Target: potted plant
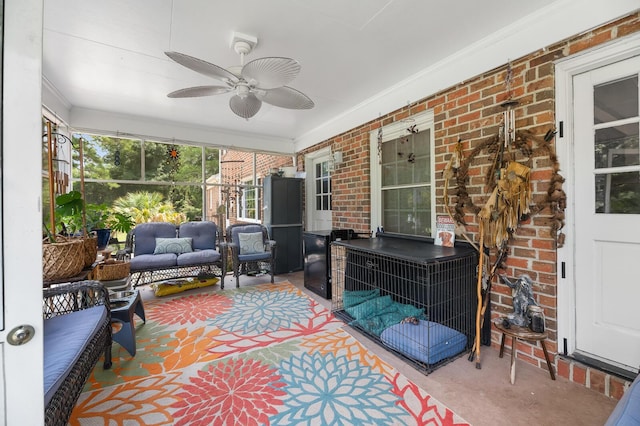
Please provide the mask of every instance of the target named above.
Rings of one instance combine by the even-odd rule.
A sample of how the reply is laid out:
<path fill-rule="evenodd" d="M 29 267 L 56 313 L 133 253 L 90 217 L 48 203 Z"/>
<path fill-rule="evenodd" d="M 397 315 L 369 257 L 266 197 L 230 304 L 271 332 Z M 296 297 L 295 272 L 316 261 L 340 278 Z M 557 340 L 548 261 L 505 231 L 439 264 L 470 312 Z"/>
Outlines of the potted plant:
<path fill-rule="evenodd" d="M 56 208 L 54 214 L 58 220 L 51 231 L 44 225 L 48 236 L 45 240 L 43 246 L 43 280 L 55 280 L 73 276 L 79 273 L 83 267 L 90 265 L 95 259 L 97 250 L 95 237 L 92 241 L 86 238 L 69 238 L 82 229 L 82 211 L 84 204 L 80 193 L 76 192 L 56 196 Z"/>
<path fill-rule="evenodd" d="M 95 232 L 98 240 L 97 242 L 98 250 L 104 250 L 107 246 L 109 242 L 111 231 L 107 224 L 109 217 L 108 207 L 104 204 L 93 204 L 87 203 L 85 208 L 86 212 L 86 226 L 89 231 Z"/>

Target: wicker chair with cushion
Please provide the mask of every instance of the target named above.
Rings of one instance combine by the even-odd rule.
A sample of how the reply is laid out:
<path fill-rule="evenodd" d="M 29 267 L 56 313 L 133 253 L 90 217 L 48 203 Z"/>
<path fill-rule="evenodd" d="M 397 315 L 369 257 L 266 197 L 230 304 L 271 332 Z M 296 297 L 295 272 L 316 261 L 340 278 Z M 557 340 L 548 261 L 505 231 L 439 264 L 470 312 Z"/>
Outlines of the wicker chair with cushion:
<path fill-rule="evenodd" d="M 239 287 L 239 278 L 240 274 L 246 274 L 254 272 L 260 272 L 268 268 L 271 278 L 271 283 L 274 283 L 274 272 L 276 248 L 276 242 L 269 239 L 267 228 L 259 224 L 235 224 L 228 227 L 226 231 L 226 243 L 221 244 L 228 256 L 231 256 L 232 262 L 233 274 L 236 279 L 236 287 Z M 224 277 L 223 275 L 222 287 L 224 284 Z"/>
<path fill-rule="evenodd" d="M 44 381 L 45 425 L 66 425 L 73 409 L 87 380 L 100 357 L 104 355 L 104 369 L 109 369 L 112 363 L 111 358 L 112 336 L 110 303 L 107 289 L 98 281 L 82 281 L 43 290 L 44 345 Z"/>

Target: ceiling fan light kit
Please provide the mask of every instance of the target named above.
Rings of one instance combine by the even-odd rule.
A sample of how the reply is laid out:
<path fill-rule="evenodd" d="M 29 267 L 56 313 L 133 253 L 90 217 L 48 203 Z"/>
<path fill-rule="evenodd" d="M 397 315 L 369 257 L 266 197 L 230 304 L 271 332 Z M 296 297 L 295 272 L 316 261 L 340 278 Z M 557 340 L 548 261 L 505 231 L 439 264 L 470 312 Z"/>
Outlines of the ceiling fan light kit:
<path fill-rule="evenodd" d="M 244 57 L 251 52 L 258 42 L 256 37 L 234 32 L 231 45 L 235 52 L 239 54 L 241 59 L 241 66 L 233 66 L 226 69 L 219 66 L 182 53 L 171 51 L 164 52 L 168 57 L 179 64 L 199 73 L 218 80 L 225 84 L 224 86 L 199 86 L 182 89 L 171 92 L 167 96 L 171 98 L 184 98 L 208 96 L 234 92 L 229 101 L 230 108 L 237 115 L 243 118 L 248 119 L 256 115 L 264 102 L 274 106 L 289 109 L 310 109 L 314 107 L 314 102 L 306 95 L 301 92 L 286 85 L 297 77 L 301 68 L 300 64 L 294 59 L 282 57 L 266 57 L 253 60 L 245 64 Z"/>

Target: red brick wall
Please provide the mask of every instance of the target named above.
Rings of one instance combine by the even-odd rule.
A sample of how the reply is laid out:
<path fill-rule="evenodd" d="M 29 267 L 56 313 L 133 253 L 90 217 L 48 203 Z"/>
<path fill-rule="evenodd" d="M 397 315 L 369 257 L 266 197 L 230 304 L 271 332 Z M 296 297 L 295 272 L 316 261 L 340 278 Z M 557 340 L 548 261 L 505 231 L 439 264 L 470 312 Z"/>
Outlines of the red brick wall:
<path fill-rule="evenodd" d="M 332 174 L 333 222 L 334 227 L 348 227 L 360 232 L 370 231 L 370 171 L 369 132 L 427 109 L 433 110 L 435 146 L 437 213 L 444 213 L 443 196 L 444 181 L 442 174 L 458 140 L 462 141 L 465 155 L 498 132 L 504 108 L 500 104 L 510 97 L 505 82 L 509 63 L 504 65 L 362 125 L 298 153 L 298 164 L 304 164 L 304 155 L 329 146 L 335 151 L 343 151 L 343 164 Z M 512 76 L 511 97 L 519 102 L 515 108 L 517 129 L 529 131 L 541 139 L 548 130 L 555 128 L 554 61 L 615 39 L 640 31 L 640 13 L 634 13 L 624 18 L 511 61 Z M 545 308 L 546 324 L 550 335 L 547 347 L 552 354 L 557 354 L 557 321 L 556 240 L 550 224 L 552 211 L 547 207 L 521 224 L 512 240 L 505 269 L 501 271 L 511 277 L 526 273 L 533 279 L 536 301 Z M 488 196 L 485 175 L 489 166 L 489 154 L 482 153 L 470 163 L 467 187 L 474 205 L 482 208 Z M 545 200 L 553 165 L 545 154 L 531 157 L 533 202 L 537 203 Z M 494 316 L 511 311 L 511 290 L 502 283 L 493 282 L 492 307 Z M 540 347 L 523 343 L 518 345 L 518 358 L 541 368 L 547 368 Z M 478 223 L 474 212 L 469 209 L 464 215 L 469 235 L 477 242 Z M 569 369 L 558 360 L 559 374 L 572 380 L 580 376 L 580 367 Z M 605 387 L 593 372 L 597 389 Z M 499 336 L 494 331 L 493 342 L 497 346 Z M 618 381 L 614 380 L 613 388 L 618 389 Z M 589 380 L 575 380 L 588 385 Z M 618 391 L 609 393 L 618 398 Z"/>

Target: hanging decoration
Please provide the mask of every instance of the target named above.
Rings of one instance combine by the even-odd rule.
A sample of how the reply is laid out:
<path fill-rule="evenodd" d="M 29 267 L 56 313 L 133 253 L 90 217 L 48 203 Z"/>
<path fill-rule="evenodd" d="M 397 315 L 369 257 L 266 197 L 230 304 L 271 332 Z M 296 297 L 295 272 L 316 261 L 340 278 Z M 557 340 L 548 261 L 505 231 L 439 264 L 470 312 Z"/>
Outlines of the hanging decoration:
<path fill-rule="evenodd" d="M 378 127 L 377 141 L 378 159 L 379 164 L 381 165 L 382 163 L 382 150 L 383 136 L 383 132 L 382 127 Z"/>
<path fill-rule="evenodd" d="M 220 191 L 226 214 L 230 215 L 232 205 L 240 205 L 243 193 L 242 178 L 243 164 L 245 160 L 223 160 L 219 162 L 221 165 L 222 185 Z M 231 216 L 227 216 L 228 219 Z"/>
<path fill-rule="evenodd" d="M 477 290 L 478 306 L 476 314 L 476 338 L 468 361 L 476 360 L 476 368 L 480 368 L 480 331 L 483 326 L 484 315 L 490 299 L 491 285 L 497 269 L 503 267 L 508 250 L 508 242 L 521 221 L 550 207 L 554 215 L 549 222 L 557 238 L 557 246 L 561 246 L 565 237 L 560 231 L 564 225 L 564 210 L 566 206 L 566 195 L 562 189 L 564 178 L 560 177 L 558 160 L 550 144 L 555 134 L 555 130 L 549 130 L 543 138 L 537 137 L 529 131 L 516 129 L 515 109 L 519 103 L 512 98 L 512 87 L 513 71 L 509 62 L 505 79 L 507 98 L 503 105 L 502 123 L 498 133 L 476 146 L 465 158 L 462 149 L 462 141 L 459 140 L 443 173 L 444 181 L 444 204 L 447 212 L 456 222 L 456 235 L 462 235 L 467 241 L 472 242 L 466 231 L 465 215 L 470 212 L 478 217 L 479 247 L 472 243 L 479 253 L 479 261 Z M 469 179 L 469 169 L 472 162 L 489 157 L 490 164 L 485 175 L 485 190 L 489 195 L 484 207 L 474 205 L 466 186 Z M 531 188 L 531 171 L 534 159 L 548 158 L 553 167 L 546 199 L 542 197 L 533 203 Z M 449 198 L 449 184 L 455 180 L 457 200 L 452 211 Z M 490 265 L 491 249 L 496 249 L 493 265 Z"/>
<path fill-rule="evenodd" d="M 47 145 L 47 149 L 51 164 L 49 168 L 50 183 L 51 187 L 50 193 L 54 195 L 60 195 L 66 193 L 69 184 L 70 168 L 70 161 L 64 155 L 60 147 L 67 143 L 71 144 L 71 140 L 65 135 L 59 132 L 57 124 L 51 122 L 47 120 L 47 127 L 43 136 L 43 140 Z"/>
<path fill-rule="evenodd" d="M 177 145 L 169 145 L 167 148 L 167 155 L 166 164 L 170 166 L 173 171 L 177 171 L 177 169 L 180 165 L 180 154 Z"/>

